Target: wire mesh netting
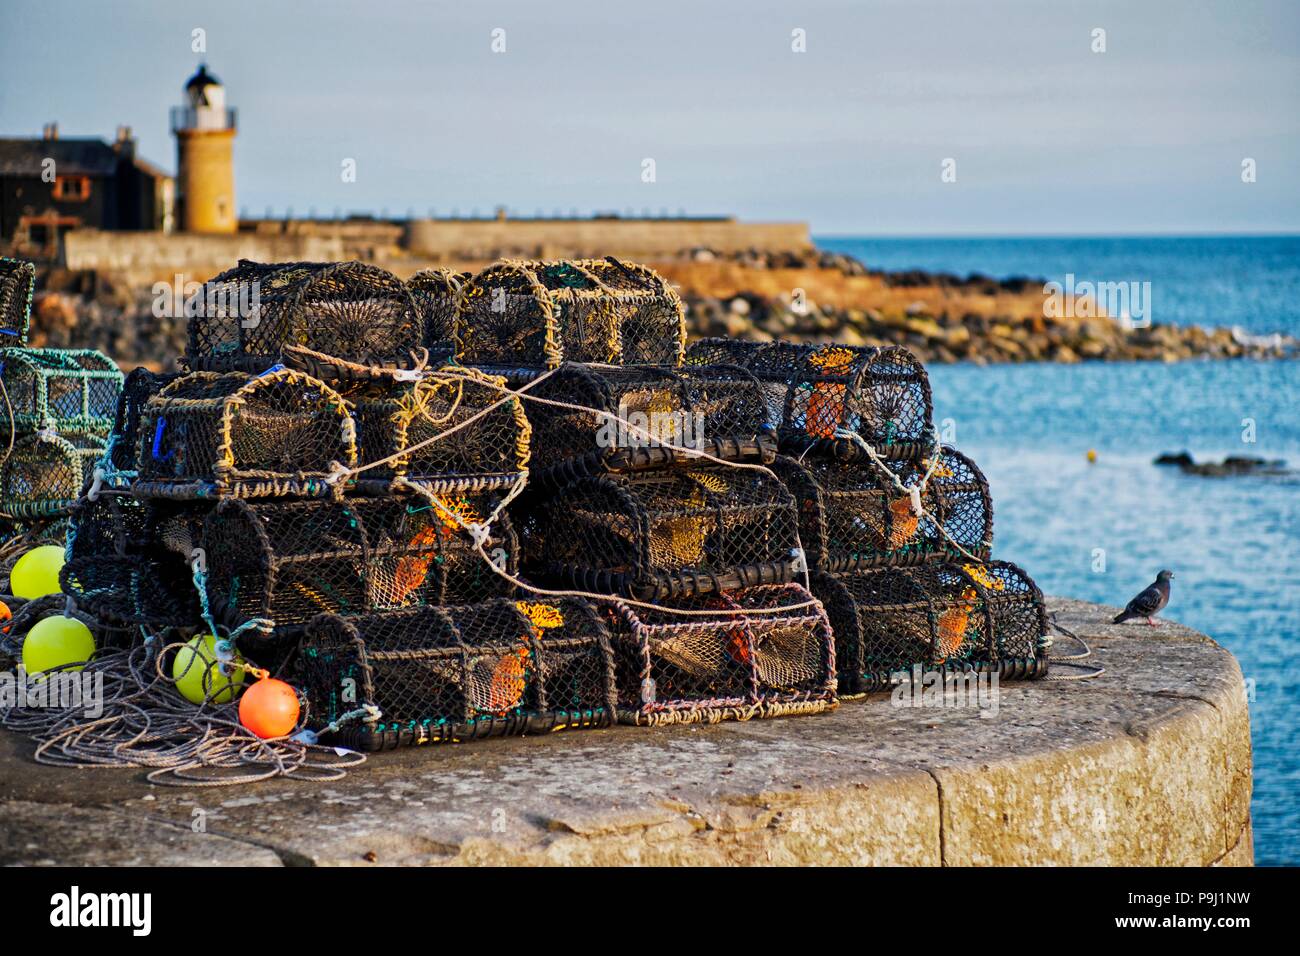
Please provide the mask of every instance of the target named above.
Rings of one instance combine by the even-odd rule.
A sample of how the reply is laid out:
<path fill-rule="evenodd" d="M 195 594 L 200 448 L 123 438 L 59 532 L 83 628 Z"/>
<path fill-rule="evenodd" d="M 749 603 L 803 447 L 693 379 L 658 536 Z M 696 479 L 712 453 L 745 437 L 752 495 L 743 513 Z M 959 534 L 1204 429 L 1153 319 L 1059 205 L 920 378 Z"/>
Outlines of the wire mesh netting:
<path fill-rule="evenodd" d="M 138 477 L 139 464 L 138 460 L 140 423 L 146 403 L 165 386 L 180 377 L 181 373 L 156 373 L 139 366 L 126 376 L 103 459 L 100 463 L 105 482 L 111 487 L 124 487 Z"/>
<path fill-rule="evenodd" d="M 889 475 L 869 460 L 847 461 L 812 455 L 798 459 L 780 455 L 771 466 L 795 498 L 800 515 L 800 536 L 810 566 L 831 572 L 884 565 L 899 565 L 963 558 L 961 549 L 981 559 L 987 558 L 992 544 L 992 508 L 987 482 L 973 462 L 951 448 L 943 447 L 920 499 L 925 515 L 916 514 L 910 493 L 899 489 Z M 885 461 L 885 467 L 907 487 L 918 486 L 930 468 L 930 459 Z"/>
<path fill-rule="evenodd" d="M 526 494 L 517 501 L 513 513 L 522 530 L 525 570 L 541 579 L 598 593 L 617 594 L 641 600 L 791 580 L 798 556 L 797 516 L 793 499 L 779 480 L 759 470 L 716 464 L 658 472 L 577 478 L 558 489 Z"/>
<path fill-rule="evenodd" d="M 359 262 L 262 264 L 242 259 L 238 265 L 208 282 L 186 308 L 190 331 L 185 361 L 192 370 L 258 372 L 283 361 L 285 346 L 299 346 L 347 361 L 379 366 L 408 367 L 426 339 L 421 313 L 407 285 L 386 270 Z"/>
<path fill-rule="evenodd" d="M 784 583 L 669 600 L 661 611 L 620 604 L 610 615 L 615 654 L 620 720 L 629 723 L 653 725 L 820 712 L 834 705 L 836 676 L 834 640 L 824 611 L 800 585 Z M 709 616 L 685 616 L 681 612 L 712 611 Z"/>
<path fill-rule="evenodd" d="M 256 497 L 276 495 L 328 496 L 336 490 L 326 479 L 333 473 L 335 463 L 349 468 L 356 464 L 355 424 L 344 399 L 326 384 L 290 369 L 276 368 L 252 377 L 244 373 L 195 372 L 175 379 L 146 401 L 138 430 L 139 479 L 133 488 L 138 495 L 185 498 L 237 496 Z"/>
<path fill-rule="evenodd" d="M 457 299 L 462 287 L 471 277 L 470 273 L 441 268 L 428 268 L 415 273 L 407 282 L 425 329 L 425 342 L 432 356 L 442 361 L 455 357 L 455 328 Z"/>
<path fill-rule="evenodd" d="M 35 267 L 33 263 L 0 256 L 0 347 L 23 346 L 27 340 L 35 283 Z"/>
<path fill-rule="evenodd" d="M 724 338 L 711 338 L 695 342 L 687 352 L 687 365 L 736 364 L 751 370 L 765 385 L 773 414 L 778 417 L 783 450 L 802 451 L 811 447 L 851 456 L 857 454 L 856 446 L 839 434 L 843 431 L 854 433 L 883 456 L 909 459 L 928 453 L 932 443 L 932 400 L 928 377 L 921 363 L 905 348 L 747 342 Z"/>
<path fill-rule="evenodd" d="M 602 260 L 538 262 L 534 261 L 506 261 L 483 270 L 467 282 L 461 291 L 456 322 L 457 357 L 464 363 L 504 368 L 527 367 L 555 368 L 565 361 L 623 364 L 681 365 L 685 339 L 684 307 L 675 291 L 651 269 L 610 259 Z"/>
<path fill-rule="evenodd" d="M 675 451 L 674 447 L 692 449 L 726 460 L 771 460 L 775 451 L 775 423 L 770 420 L 761 385 L 749 372 L 733 366 L 677 370 L 652 366 L 598 367 L 576 363 L 565 363 L 538 381 L 528 375 L 511 377 L 516 386 L 526 388 L 525 408 L 533 427 L 531 481 L 555 485 L 581 475 L 648 470 L 681 463 L 698 464 L 701 457 Z"/>
<path fill-rule="evenodd" d="M 91 479 L 96 462 L 104 453 L 103 435 L 58 434 L 42 431 L 16 440 L 0 468 L 0 515 L 21 521 L 66 514 Z"/>
<path fill-rule="evenodd" d="M 7 404 L 0 411 L 0 434 L 48 429 L 63 433 L 89 433 L 108 434 L 123 385 L 123 374 L 109 358 L 96 350 L 34 349 L 16 348 L 0 350 L 0 381 Z"/>
<path fill-rule="evenodd" d="M 602 726 L 613 723 L 616 705 L 612 653 L 606 629 L 595 609 L 584 601 L 565 599 L 552 603 L 495 600 L 463 607 L 429 607 L 345 618 L 328 614 L 309 623 L 299 660 L 313 727 L 323 731 L 338 722 L 331 739 L 358 750 L 381 750 L 404 745 L 471 740 L 484 737 Z"/>
<path fill-rule="evenodd" d="M 377 380 L 357 384 L 344 393 L 352 406 L 356 427 L 359 460 L 363 468 L 353 486 L 363 492 L 383 492 L 393 490 L 395 478 L 432 490 L 486 491 L 508 489 L 529 466 L 531 427 L 520 400 L 507 394 L 505 379 L 454 365 L 412 383 Z"/>
<path fill-rule="evenodd" d="M 835 634 L 842 695 L 878 690 L 909 677 L 913 667 L 946 671 L 994 671 L 1003 679 L 1040 677 L 1047 673 L 1047 624 L 1042 592 L 1021 569 L 1007 561 L 864 570 L 838 574 L 815 573 L 812 580 L 813 591 L 825 606 Z"/>
<path fill-rule="evenodd" d="M 84 497 L 75 505 L 70 519 L 66 561 L 60 575 L 63 591 L 75 599 L 78 608 L 110 623 L 155 626 L 193 626 L 201 620 L 190 564 L 193 538 L 200 516 L 193 506 L 163 501 L 145 501 L 119 494 L 103 494 L 92 500 Z"/>
<path fill-rule="evenodd" d="M 206 590 L 213 615 L 234 627 L 256 619 L 258 631 L 288 633 L 322 612 L 349 615 L 428 604 L 465 604 L 512 594 L 513 587 L 478 552 L 455 520 L 482 520 L 484 503 L 471 496 L 446 498 L 443 507 L 417 506 L 392 498 L 258 502 L 226 498 L 207 514 L 198 535 L 206 560 Z M 504 515 L 494 523 L 484 550 L 497 567 L 512 575 L 517 571 L 518 545 L 510 522 Z"/>

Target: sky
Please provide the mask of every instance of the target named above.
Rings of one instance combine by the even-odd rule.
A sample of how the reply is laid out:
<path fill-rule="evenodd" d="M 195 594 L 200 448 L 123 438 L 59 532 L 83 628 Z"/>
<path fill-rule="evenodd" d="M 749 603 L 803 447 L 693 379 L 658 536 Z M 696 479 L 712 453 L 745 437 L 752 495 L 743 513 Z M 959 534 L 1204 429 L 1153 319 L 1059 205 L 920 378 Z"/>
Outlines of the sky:
<path fill-rule="evenodd" d="M 238 115 L 236 158 L 237 205 L 248 215 L 488 213 L 499 205 L 519 214 L 604 210 L 736 215 L 744 220 L 809 220 L 815 234 L 954 235 L 1300 232 L 1300 2 L 1157 0 L 1114 2 L 1055 0 L 853 2 L 849 0 L 682 0 L 570 2 L 263 0 L 251 2 L 0 0 L 0 136 L 38 135 L 44 122 L 58 121 L 62 135 L 111 137 L 118 124 L 132 125 L 145 158 L 175 170 L 167 113 L 201 59 L 223 81 Z M 1255 182 L 1242 182 L 1242 163 L 1254 160 Z M 194 30 L 202 30 L 207 52 L 194 52 Z M 355 181 L 343 181 L 346 160 L 355 161 Z"/>

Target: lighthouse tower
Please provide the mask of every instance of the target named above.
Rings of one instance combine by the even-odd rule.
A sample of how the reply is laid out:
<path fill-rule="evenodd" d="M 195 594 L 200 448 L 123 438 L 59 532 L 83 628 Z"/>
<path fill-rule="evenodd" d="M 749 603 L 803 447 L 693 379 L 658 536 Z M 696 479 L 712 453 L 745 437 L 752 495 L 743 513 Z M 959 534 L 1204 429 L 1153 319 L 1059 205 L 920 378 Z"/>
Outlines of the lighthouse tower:
<path fill-rule="evenodd" d="M 225 88 L 202 64 L 185 85 L 185 104 L 171 110 L 171 128 L 177 138 L 178 160 L 177 187 L 179 206 L 179 224 L 182 231 L 200 233 L 233 233 L 237 230 L 233 161 L 233 143 L 236 131 L 235 112 L 226 106 Z"/>

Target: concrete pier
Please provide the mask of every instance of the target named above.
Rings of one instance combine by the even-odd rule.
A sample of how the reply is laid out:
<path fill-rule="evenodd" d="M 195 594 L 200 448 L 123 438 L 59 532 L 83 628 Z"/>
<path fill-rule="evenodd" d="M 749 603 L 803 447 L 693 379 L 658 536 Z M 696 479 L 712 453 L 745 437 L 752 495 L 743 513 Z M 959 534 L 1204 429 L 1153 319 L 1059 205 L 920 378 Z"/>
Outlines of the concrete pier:
<path fill-rule="evenodd" d="M 195 789 L 149 786 L 139 770 L 50 768 L 33 764 L 31 741 L 0 732 L 0 864 L 223 864 L 268 865 L 500 864 L 1250 865 L 1253 859 L 1250 824 L 1251 760 L 1248 713 L 1241 672 L 1233 656 L 1209 638 L 1176 624 L 1110 626 L 1115 610 L 1065 599 L 1049 599 L 1059 623 L 1088 639 L 1105 674 L 1091 682 L 1002 683 L 997 708 L 898 707 L 887 693 L 844 704 L 828 715 L 659 729 L 625 727 L 377 755 L 340 782 L 317 784 L 276 781 L 239 788 Z"/>

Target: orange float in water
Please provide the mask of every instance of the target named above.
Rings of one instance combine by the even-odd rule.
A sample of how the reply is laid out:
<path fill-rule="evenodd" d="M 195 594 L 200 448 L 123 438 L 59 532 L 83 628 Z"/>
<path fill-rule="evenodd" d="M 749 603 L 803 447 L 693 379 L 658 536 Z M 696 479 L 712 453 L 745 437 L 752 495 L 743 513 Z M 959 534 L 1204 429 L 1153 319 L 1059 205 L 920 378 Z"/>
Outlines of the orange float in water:
<path fill-rule="evenodd" d="M 274 678 L 266 678 L 258 681 L 246 690 L 240 700 L 239 709 L 239 718 L 244 727 L 259 737 L 265 739 L 282 737 L 291 732 L 297 724 L 300 708 L 297 693 L 291 685 Z"/>

